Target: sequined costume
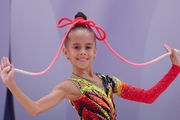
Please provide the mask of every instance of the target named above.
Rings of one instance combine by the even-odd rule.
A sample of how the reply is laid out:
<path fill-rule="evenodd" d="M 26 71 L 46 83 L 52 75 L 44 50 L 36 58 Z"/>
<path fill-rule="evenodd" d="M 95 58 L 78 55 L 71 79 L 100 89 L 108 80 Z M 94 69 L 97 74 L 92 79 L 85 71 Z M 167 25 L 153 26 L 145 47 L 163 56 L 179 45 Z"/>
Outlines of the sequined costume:
<path fill-rule="evenodd" d="M 71 101 L 70 100 L 71 103 L 77 111 L 82 120 L 116 120 L 116 111 L 115 106 L 113 100 L 113 93 L 125 99 L 127 99 L 135 101 L 147 103 L 151 103 L 155 101 L 160 94 L 167 88 L 180 72 L 180 67 L 175 65 L 172 65 L 172 66 L 168 73 L 154 86 L 148 90 L 146 90 L 134 87 L 122 82 L 118 78 L 105 75 L 101 74 L 97 74 L 101 79 L 105 90 L 102 89 L 98 87 L 92 83 L 84 79 L 74 78 L 69 78 L 69 80 L 71 80 L 77 83 L 82 94 L 81 98 L 77 100 Z"/>

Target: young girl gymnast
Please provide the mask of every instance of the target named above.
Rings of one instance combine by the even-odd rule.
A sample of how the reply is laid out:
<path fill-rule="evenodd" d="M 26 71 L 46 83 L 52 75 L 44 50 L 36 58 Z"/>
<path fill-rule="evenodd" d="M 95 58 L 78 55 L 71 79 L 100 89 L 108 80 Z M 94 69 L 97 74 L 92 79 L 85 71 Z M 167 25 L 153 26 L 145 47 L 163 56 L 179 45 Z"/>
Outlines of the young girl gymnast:
<path fill-rule="evenodd" d="M 164 44 L 166 51 L 171 53 L 170 55 L 170 59 L 172 63 L 172 66 L 165 76 L 154 86 L 148 90 L 143 89 L 134 87 L 127 84 L 123 82 L 114 76 L 107 75 L 100 73 L 94 73 L 92 63 L 95 57 L 97 52 L 96 39 L 97 37 L 89 25 L 77 23 L 65 34 L 67 34 L 64 45 L 63 52 L 66 58 L 71 62 L 72 66 L 72 73 L 70 77 L 57 85 L 52 91 L 51 93 L 45 96 L 37 101 L 32 100 L 21 91 L 17 85 L 14 80 L 14 76 L 15 70 L 14 66 L 9 62 L 8 58 L 4 57 L 1 60 L 0 71 L 0 75 L 3 82 L 22 106 L 26 109 L 27 112 L 34 116 L 43 112 L 51 108 L 61 102 L 65 98 L 69 99 L 71 103 L 74 107 L 79 115 L 81 120 L 116 120 L 116 111 L 113 99 L 114 94 L 122 98 L 126 99 L 145 103 L 150 104 L 154 102 L 162 92 L 164 92 L 166 89 L 173 81 L 178 75 L 180 71 L 180 59 L 176 51 L 168 46 Z M 87 20 L 86 16 L 82 13 L 78 13 L 75 17 L 75 19 L 82 19 Z M 6 69 L 8 65 L 11 68 L 7 71 Z"/>

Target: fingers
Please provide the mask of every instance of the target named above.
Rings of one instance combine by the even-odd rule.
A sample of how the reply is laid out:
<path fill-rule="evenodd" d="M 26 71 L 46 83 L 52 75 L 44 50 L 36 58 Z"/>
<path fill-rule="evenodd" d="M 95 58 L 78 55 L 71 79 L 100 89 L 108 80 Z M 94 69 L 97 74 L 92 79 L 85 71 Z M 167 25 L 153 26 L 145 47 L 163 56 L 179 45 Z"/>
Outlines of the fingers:
<path fill-rule="evenodd" d="M 175 53 L 174 49 L 171 49 L 171 54 L 172 52 L 171 56 L 174 57 L 175 57 L 176 53 Z"/>
<path fill-rule="evenodd" d="M 1 60 L 1 67 L 0 65 L 2 71 L 5 67 L 9 66 L 12 66 L 10 63 L 8 58 L 7 57 L 3 57 Z"/>
<path fill-rule="evenodd" d="M 1 60 L 0 73 L 5 74 L 6 74 L 12 71 L 13 69 L 13 65 L 10 63 L 8 58 L 7 57 L 3 57 Z"/>
<path fill-rule="evenodd" d="M 4 67 L 8 66 L 7 65 L 7 60 L 5 56 L 3 60 L 4 64 Z"/>
<path fill-rule="evenodd" d="M 12 68 L 12 65 L 7 57 L 6 56 L 7 66 L 11 66 Z"/>
<path fill-rule="evenodd" d="M 171 52 L 171 49 L 168 45 L 164 44 L 164 48 L 165 48 L 167 52 Z"/>
<path fill-rule="evenodd" d="M 4 67 L 3 57 L 1 60 L 1 69 L 5 68 Z"/>
<path fill-rule="evenodd" d="M 176 49 L 172 49 L 171 51 L 172 53 L 172 57 L 178 57 L 178 53 L 174 50 Z"/>

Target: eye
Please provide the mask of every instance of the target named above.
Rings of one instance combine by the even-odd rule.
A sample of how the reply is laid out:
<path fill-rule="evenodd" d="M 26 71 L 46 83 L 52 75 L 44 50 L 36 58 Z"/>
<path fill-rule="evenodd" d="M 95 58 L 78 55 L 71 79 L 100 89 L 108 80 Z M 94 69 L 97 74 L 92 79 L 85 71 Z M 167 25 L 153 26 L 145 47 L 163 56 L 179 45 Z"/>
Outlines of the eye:
<path fill-rule="evenodd" d="M 79 46 L 74 46 L 74 49 L 79 49 Z"/>
<path fill-rule="evenodd" d="M 86 49 L 91 49 L 92 47 L 91 46 L 87 46 Z"/>

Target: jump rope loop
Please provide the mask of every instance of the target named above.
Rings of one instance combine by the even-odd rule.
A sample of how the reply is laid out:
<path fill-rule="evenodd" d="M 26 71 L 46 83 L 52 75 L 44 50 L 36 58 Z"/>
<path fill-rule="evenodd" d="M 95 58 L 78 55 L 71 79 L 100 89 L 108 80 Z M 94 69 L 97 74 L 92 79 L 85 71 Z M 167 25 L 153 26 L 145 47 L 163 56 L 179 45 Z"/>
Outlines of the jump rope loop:
<path fill-rule="evenodd" d="M 57 26 L 58 28 L 62 28 L 66 26 L 71 24 L 70 28 L 71 26 L 71 28 L 75 25 L 86 25 L 91 29 L 94 34 L 96 38 L 97 39 L 101 41 L 105 40 L 106 36 L 106 32 L 99 26 L 98 26 L 91 20 L 86 20 L 81 17 L 78 17 L 74 20 L 72 20 L 68 18 L 63 18 L 58 21 Z M 96 31 L 100 34 L 100 38 L 94 31 L 93 28 L 97 30 Z M 62 21 L 63 23 L 64 21 L 68 21 L 67 22 L 61 25 Z M 67 31 L 67 33 L 71 32 L 69 31 L 71 30 Z"/>
<path fill-rule="evenodd" d="M 31 76 L 38 76 L 46 73 L 53 65 L 56 61 L 61 51 L 67 36 L 71 30 L 75 25 L 85 25 L 89 27 L 94 34 L 97 40 L 102 41 L 103 41 L 110 50 L 119 58 L 123 61 L 131 65 L 138 66 L 146 66 L 156 62 L 165 57 L 170 55 L 172 53 L 170 52 L 164 54 L 157 58 L 145 63 L 134 63 L 127 60 L 121 56 L 110 46 L 106 40 L 106 33 L 101 27 L 97 25 L 91 20 L 86 20 L 86 18 L 80 17 L 75 18 L 77 19 L 72 20 L 69 18 L 62 18 L 58 21 L 57 26 L 58 28 L 62 28 L 68 25 L 70 25 L 70 26 L 65 35 L 66 36 L 64 36 L 57 53 L 56 53 L 55 57 L 51 63 L 44 71 L 36 73 L 26 71 L 18 69 L 15 68 L 15 71 L 19 73 Z M 11 70 L 10 69 L 10 66 L 9 66 L 4 69 L 7 71 Z M 175 48 L 175 52 L 178 54 L 180 54 L 180 51 L 176 49 Z M 62 22 L 65 22 L 63 25 Z M 96 32 L 94 30 L 95 28 Z M 97 31 L 98 35 L 96 33 Z"/>

